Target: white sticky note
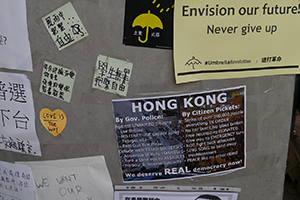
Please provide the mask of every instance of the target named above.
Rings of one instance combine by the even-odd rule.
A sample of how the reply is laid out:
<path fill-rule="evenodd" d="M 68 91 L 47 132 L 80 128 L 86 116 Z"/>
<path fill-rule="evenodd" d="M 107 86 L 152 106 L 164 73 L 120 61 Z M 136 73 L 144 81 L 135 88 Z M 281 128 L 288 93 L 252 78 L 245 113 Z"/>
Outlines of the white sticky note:
<path fill-rule="evenodd" d="M 104 156 L 97 156 L 93 157 L 89 157 L 61 160 L 46 161 L 28 162 L 18 162 L 21 164 L 27 165 L 31 167 L 34 179 L 34 187 L 37 200 L 50 200 L 57 199 L 72 200 L 76 199 L 93 200 L 106 200 L 113 199 L 113 187 L 105 161 Z"/>
<path fill-rule="evenodd" d="M 76 12 L 71 2 L 70 2 L 50 13 L 46 16 L 41 19 L 44 23 L 48 31 L 59 50 L 59 51 L 67 47 L 88 36 L 88 33 L 83 25 Z"/>
<path fill-rule="evenodd" d="M 58 65 L 45 61 L 44 63 L 41 82 L 40 88 L 40 92 L 49 96 L 59 99 L 63 101 L 70 102 L 72 94 L 74 82 L 75 81 L 76 73 L 75 71 L 67 68 L 62 67 Z"/>
<path fill-rule="evenodd" d="M 132 72 L 132 68 L 133 64 L 129 62 L 113 58 L 107 56 L 99 55 L 97 59 L 96 67 L 94 75 L 93 84 L 92 86 L 93 88 L 108 92 L 117 94 L 122 96 L 126 96 L 128 90 L 130 79 Z"/>

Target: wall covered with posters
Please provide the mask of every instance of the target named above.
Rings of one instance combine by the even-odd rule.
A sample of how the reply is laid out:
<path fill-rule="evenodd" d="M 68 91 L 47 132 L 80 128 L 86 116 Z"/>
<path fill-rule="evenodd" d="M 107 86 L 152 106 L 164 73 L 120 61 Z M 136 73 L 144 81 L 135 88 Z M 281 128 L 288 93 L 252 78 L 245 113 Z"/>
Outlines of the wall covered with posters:
<path fill-rule="evenodd" d="M 73 182 L 91 162 L 93 166 L 98 166 L 103 173 L 108 171 L 112 185 L 138 184 L 166 186 L 171 185 L 240 187 L 238 199 L 245 200 L 265 198 L 270 199 L 281 199 L 282 194 L 291 117 L 294 85 L 294 75 L 281 75 L 230 79 L 187 81 L 177 85 L 174 74 L 173 47 L 173 27 L 174 1 L 143 0 L 143 5 L 137 0 L 70 0 L 26 0 L 26 13 L 19 12 L 17 7 L 13 7 L 16 13 L 12 15 L 0 11 L 0 59 L 0 161 L 26 163 L 40 173 L 35 175 L 46 178 L 41 169 L 48 168 L 40 164 L 35 164 L 35 161 L 48 161 L 44 164 L 56 167 L 57 163 L 51 161 L 61 159 L 78 159 L 73 166 L 76 175 L 62 170 Z M 26 41 L 27 33 L 19 19 L 27 15 L 27 22 L 30 50 Z M 49 185 L 51 174 L 49 169 L 47 173 L 49 180 L 43 179 L 39 181 L 39 188 Z M 84 181 L 75 189 L 79 196 L 89 183 Z M 11 52 L 19 44 L 24 51 L 7 55 L 2 52 Z M 64 197 L 68 193 L 60 187 L 58 195 Z M 9 24 L 16 23 L 17 30 L 9 30 Z M 78 160 L 85 157 L 94 157 L 100 160 Z M 98 180 L 91 180 L 91 188 L 95 187 Z M 97 191 L 90 190 L 93 195 L 97 200 Z M 4 1 L 3 5 L 11 9 L 10 5 Z M 64 184 L 67 179 L 62 179 L 58 184 Z M 197 63 L 195 59 L 189 69 Z M 90 199 L 91 195 L 83 198 Z"/>

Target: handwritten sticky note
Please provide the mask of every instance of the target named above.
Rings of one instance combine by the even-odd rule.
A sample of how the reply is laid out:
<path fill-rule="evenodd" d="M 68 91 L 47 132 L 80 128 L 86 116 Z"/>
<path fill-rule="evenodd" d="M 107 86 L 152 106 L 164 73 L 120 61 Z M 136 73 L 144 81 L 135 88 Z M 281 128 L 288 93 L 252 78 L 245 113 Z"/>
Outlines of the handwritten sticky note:
<path fill-rule="evenodd" d="M 86 30 L 78 16 L 71 2 L 70 2 L 49 14 L 42 19 L 48 31 L 59 50 L 59 51 L 86 37 L 88 36 L 88 34 Z"/>
<path fill-rule="evenodd" d="M 104 156 L 95 156 L 93 157 L 77 158 L 73 159 L 59 160 L 47 161 L 25 162 L 19 162 L 19 164 L 27 165 L 31 167 L 34 179 L 34 186 L 36 197 L 36 199 L 45 200 L 54 200 L 58 199 L 71 200 L 109 200 L 113 199 L 113 187 L 105 161 Z"/>
<path fill-rule="evenodd" d="M 40 92 L 47 95 L 52 97 L 63 101 L 70 102 L 71 100 L 72 93 L 75 80 L 76 76 L 76 72 L 73 70 L 66 68 L 60 66 L 46 61 L 44 63 L 41 82 L 40 87 Z"/>
<path fill-rule="evenodd" d="M 16 164 L 0 161 L 0 178 L 1 176 L 0 185 L 0 199 L 3 200 L 35 200 L 34 196 L 33 181 L 32 177 L 31 168 L 28 166 Z"/>
<path fill-rule="evenodd" d="M 94 75 L 93 85 L 92 86 L 93 88 L 108 92 L 117 94 L 122 96 L 126 96 L 129 85 L 130 79 L 132 72 L 132 68 L 133 64 L 129 62 L 113 58 L 107 56 L 99 55 L 97 59 L 96 67 Z"/>
<path fill-rule="evenodd" d="M 67 119 L 66 115 L 65 114 L 62 110 L 58 109 L 54 110 L 53 112 L 50 110 L 46 108 L 43 108 L 40 112 L 40 120 L 43 125 L 48 132 L 55 136 L 59 135 L 64 129 L 66 125 Z"/>

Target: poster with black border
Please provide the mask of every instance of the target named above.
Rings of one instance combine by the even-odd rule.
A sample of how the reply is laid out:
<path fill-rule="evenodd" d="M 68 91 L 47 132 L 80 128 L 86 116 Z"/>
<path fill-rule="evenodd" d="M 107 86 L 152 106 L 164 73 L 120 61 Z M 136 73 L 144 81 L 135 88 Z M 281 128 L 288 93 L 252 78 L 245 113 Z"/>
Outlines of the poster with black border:
<path fill-rule="evenodd" d="M 128 45 L 137 46 L 166 49 L 173 49 L 173 20 L 174 0 L 126 0 L 125 11 L 124 27 L 123 38 L 123 44 Z"/>
<path fill-rule="evenodd" d="M 138 199 L 147 200 L 183 200 L 181 199 L 188 200 L 237 200 L 238 198 L 238 193 L 226 192 L 215 192 L 211 191 L 207 192 L 200 191 L 202 192 L 191 192 L 161 191 L 115 191 L 115 200 L 140 200 Z"/>
<path fill-rule="evenodd" d="M 137 181 L 149 181 L 212 175 L 232 172 L 246 167 L 246 143 L 245 139 L 246 133 L 246 86 L 239 86 L 237 87 L 193 93 L 168 96 L 113 100 L 113 104 L 115 123 L 115 127 L 119 150 L 123 180 L 124 182 Z"/>

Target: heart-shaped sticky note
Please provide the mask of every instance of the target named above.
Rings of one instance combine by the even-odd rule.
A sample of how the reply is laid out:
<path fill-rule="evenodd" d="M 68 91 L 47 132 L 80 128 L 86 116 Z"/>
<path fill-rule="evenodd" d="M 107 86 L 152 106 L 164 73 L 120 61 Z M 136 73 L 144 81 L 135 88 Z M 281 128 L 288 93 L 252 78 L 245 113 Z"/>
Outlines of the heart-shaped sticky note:
<path fill-rule="evenodd" d="M 52 112 L 52 111 L 46 108 L 43 108 L 40 112 L 40 120 L 43 125 L 48 132 L 55 136 L 59 135 L 64 129 L 66 125 L 67 119 L 65 114 L 62 110 L 58 109 Z"/>

